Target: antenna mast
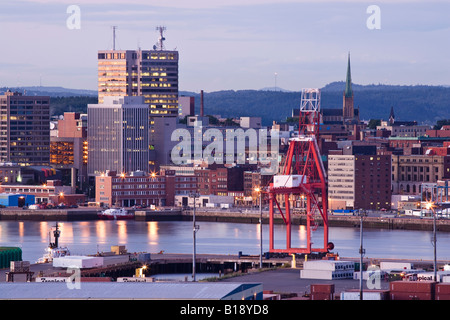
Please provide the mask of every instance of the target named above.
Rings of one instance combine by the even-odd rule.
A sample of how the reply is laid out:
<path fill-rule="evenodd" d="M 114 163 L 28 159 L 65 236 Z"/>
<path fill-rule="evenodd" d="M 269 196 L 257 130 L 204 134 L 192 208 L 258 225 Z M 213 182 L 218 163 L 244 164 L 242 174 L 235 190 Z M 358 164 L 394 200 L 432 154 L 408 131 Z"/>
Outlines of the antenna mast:
<path fill-rule="evenodd" d="M 157 28 L 156 26 L 156 31 L 159 31 L 160 34 L 157 45 L 154 46 L 154 49 L 163 50 L 165 50 L 164 46 L 163 41 L 165 41 L 165 39 L 163 33 L 166 29 L 166 27 L 162 26 L 158 26 Z"/>
<path fill-rule="evenodd" d="M 112 26 L 113 32 L 113 50 L 115 50 L 116 32 L 116 29 L 119 27 L 115 26 Z"/>

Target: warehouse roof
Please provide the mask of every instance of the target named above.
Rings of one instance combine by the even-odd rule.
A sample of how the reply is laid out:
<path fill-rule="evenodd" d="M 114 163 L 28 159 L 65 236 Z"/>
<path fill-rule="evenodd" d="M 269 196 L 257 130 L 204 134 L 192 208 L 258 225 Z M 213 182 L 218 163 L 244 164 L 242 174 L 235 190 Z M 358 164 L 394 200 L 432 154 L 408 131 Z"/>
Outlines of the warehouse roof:
<path fill-rule="evenodd" d="M 98 282 L 83 282 L 79 283 L 79 289 L 69 283 L 40 283 L 33 282 L 29 283 L 4 283 L 0 284 L 0 299 L 101 299 L 172 299 L 225 300 L 230 299 L 234 300 L 262 298 L 262 284 L 258 283 L 221 283 L 199 282 L 152 282 L 130 283 L 112 282 L 108 283 Z"/>

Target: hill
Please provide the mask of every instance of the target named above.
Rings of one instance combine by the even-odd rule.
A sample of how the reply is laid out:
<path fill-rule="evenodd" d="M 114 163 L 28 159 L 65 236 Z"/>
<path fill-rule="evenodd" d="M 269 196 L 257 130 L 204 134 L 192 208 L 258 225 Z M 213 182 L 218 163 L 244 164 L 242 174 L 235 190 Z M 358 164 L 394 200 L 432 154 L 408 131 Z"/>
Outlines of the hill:
<path fill-rule="evenodd" d="M 371 85 L 363 85 L 353 84 L 355 109 L 359 107 L 361 120 L 378 119 L 388 119 L 391 107 L 393 107 L 397 120 L 411 121 L 415 119 L 419 123 L 434 125 L 438 120 L 450 119 L 450 87 L 440 86 L 427 86 L 423 85 L 409 86 L 375 84 Z M 280 89 L 266 88 L 261 90 L 228 90 L 204 93 L 205 114 L 214 115 L 220 115 L 228 118 L 246 116 L 261 116 L 264 125 L 270 125 L 273 120 L 282 121 L 291 116 L 292 110 L 300 106 L 300 91 L 292 92 Z M 97 92 L 90 90 L 69 89 L 58 87 L 22 87 L 9 89 L 24 92 L 28 95 L 49 95 L 51 99 L 51 115 L 59 115 L 66 111 L 79 112 L 86 112 L 88 103 L 97 103 Z M 345 84 L 341 81 L 328 84 L 321 89 L 321 108 L 342 108 L 342 96 Z M 196 112 L 198 115 L 200 107 L 200 93 L 180 91 L 180 95 L 194 96 L 196 101 Z M 4 92 L 8 88 L 0 88 L 0 92 Z"/>
<path fill-rule="evenodd" d="M 409 121 L 414 120 L 424 124 L 435 124 L 438 119 L 450 119 L 450 88 L 442 86 L 422 86 L 360 85 L 353 85 L 355 108 L 360 108 L 360 116 L 362 120 L 379 119 L 388 119 L 391 107 L 393 107 L 397 120 Z M 259 90 L 241 90 L 239 91 L 223 91 L 204 93 L 205 114 L 218 114 L 224 117 L 255 116 L 261 116 L 264 124 L 269 125 L 274 120 L 281 121 L 292 115 L 293 108 L 298 108 L 300 103 L 300 92 L 263 91 Z M 342 97 L 345 84 L 341 82 L 332 82 L 321 89 L 321 108 L 342 108 Z M 194 96 L 196 100 L 196 112 L 199 112 L 200 100 L 199 94 L 193 93 L 184 93 Z"/>

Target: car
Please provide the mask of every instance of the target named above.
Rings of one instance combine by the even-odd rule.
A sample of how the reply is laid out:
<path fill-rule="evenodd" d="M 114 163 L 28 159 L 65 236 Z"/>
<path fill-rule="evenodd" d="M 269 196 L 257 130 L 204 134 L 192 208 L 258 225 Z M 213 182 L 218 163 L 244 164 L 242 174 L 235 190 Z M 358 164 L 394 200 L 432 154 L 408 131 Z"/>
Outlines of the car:
<path fill-rule="evenodd" d="M 74 204 L 72 205 L 70 205 L 69 208 L 78 208 L 78 205 Z"/>

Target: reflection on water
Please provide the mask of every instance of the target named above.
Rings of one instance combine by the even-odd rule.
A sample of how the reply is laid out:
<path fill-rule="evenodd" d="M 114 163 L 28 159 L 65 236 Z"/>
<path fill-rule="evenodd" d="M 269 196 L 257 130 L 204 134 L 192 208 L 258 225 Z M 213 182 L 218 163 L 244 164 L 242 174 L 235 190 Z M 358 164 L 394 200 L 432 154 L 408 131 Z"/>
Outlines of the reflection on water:
<path fill-rule="evenodd" d="M 141 252 L 192 253 L 193 241 L 192 222 L 188 221 L 143 222 L 137 221 L 100 221 L 59 222 L 61 233 L 59 244 L 68 247 L 73 254 L 92 254 L 98 251 L 110 251 L 111 245 L 126 245 L 128 252 Z M 236 254 L 240 251 L 245 254 L 260 254 L 260 230 L 258 224 L 223 223 L 213 222 L 197 222 L 200 228 L 196 235 L 197 253 Z M 432 232 L 376 229 L 364 229 L 364 247 L 366 251 L 366 257 L 379 258 L 433 259 Z M 18 246 L 22 248 L 24 260 L 34 262 L 41 256 L 49 241 L 49 233 L 53 242 L 54 221 L 0 221 L 0 246 Z M 335 245 L 335 251 L 342 257 L 359 257 L 359 228 L 330 228 L 329 238 Z M 438 260 L 450 260 L 450 247 L 445 246 L 450 239 L 450 233 L 439 232 L 437 246 Z M 292 226 L 292 247 L 305 248 L 307 235 L 305 226 Z M 280 249 L 285 248 L 285 226 L 275 225 L 275 248 Z M 323 243 L 323 229 L 319 227 L 312 235 L 313 247 L 320 247 Z M 269 233 L 268 225 L 263 225 L 263 252 L 268 251 Z"/>

